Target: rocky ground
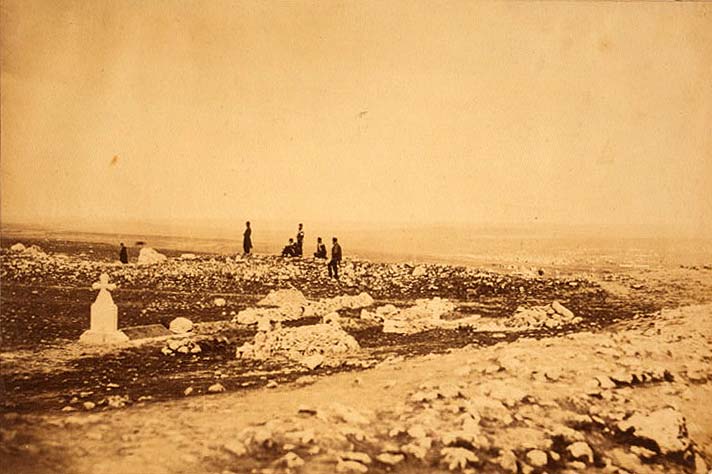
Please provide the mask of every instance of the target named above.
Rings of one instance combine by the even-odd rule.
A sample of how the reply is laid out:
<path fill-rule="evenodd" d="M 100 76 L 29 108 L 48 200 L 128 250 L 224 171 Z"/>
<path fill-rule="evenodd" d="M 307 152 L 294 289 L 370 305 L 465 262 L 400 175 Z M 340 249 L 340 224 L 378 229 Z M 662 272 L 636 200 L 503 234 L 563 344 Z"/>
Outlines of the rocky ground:
<path fill-rule="evenodd" d="M 524 269 L 497 272 L 452 266 L 347 262 L 341 283 L 328 280 L 322 262 L 259 257 L 245 261 L 235 257 L 168 253 L 168 261 L 152 265 L 116 265 L 109 247 L 26 241 L 24 250 L 9 250 L 10 242 L 2 242 L 2 330 L 2 460 L 11 472 L 199 472 L 218 473 L 241 472 L 706 472 L 705 462 L 712 460 L 712 418 L 704 409 L 711 397 L 712 305 L 693 305 L 712 301 L 712 272 L 704 268 L 576 272 Z M 90 348 L 75 342 L 88 323 L 88 306 L 95 295 L 88 289 L 101 272 L 108 272 L 120 288 L 112 293 L 120 309 L 120 326 L 169 322 L 179 316 L 194 322 L 191 332 L 166 339 L 130 342 L 119 348 Z M 281 301 L 279 289 L 291 289 L 292 296 Z"/>

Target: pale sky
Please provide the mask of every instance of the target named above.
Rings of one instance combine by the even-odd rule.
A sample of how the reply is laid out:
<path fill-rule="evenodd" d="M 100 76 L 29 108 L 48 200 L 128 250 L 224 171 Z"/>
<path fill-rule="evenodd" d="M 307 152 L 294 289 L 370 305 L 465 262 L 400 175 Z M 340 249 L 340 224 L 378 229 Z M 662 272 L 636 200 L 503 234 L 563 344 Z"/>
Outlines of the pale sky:
<path fill-rule="evenodd" d="M 659 225 L 712 236 L 712 4 L 523 2 L 515 3 L 357 1 L 345 2 L 94 1 L 2 1 L 1 208 L 3 221 L 69 217 L 103 219 L 263 219 L 427 223 L 526 223 Z"/>

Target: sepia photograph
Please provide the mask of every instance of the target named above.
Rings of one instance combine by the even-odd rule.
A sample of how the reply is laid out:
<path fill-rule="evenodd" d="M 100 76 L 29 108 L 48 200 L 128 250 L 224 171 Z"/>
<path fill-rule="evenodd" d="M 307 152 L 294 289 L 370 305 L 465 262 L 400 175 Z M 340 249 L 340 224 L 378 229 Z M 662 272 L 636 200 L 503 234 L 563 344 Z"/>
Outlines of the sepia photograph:
<path fill-rule="evenodd" d="M 284 0 L 0 0 L 0 472 L 10 474 L 712 474 L 712 2 L 656 1 Z"/>

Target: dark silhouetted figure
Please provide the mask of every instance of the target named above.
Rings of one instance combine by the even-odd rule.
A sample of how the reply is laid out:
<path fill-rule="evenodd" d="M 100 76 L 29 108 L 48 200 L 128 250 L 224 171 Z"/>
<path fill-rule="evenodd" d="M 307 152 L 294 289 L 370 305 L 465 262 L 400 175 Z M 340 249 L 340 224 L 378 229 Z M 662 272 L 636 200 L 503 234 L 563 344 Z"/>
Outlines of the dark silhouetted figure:
<path fill-rule="evenodd" d="M 128 252 L 123 242 L 121 243 L 120 244 L 120 249 L 119 258 L 122 264 L 128 264 Z"/>
<path fill-rule="evenodd" d="M 284 257 L 295 257 L 296 255 L 296 244 L 295 244 L 293 239 L 291 238 L 290 237 L 288 245 L 284 247 L 284 248 L 281 255 Z"/>
<path fill-rule="evenodd" d="M 249 256 L 253 247 L 251 237 L 251 230 L 250 223 L 248 220 L 246 223 L 246 228 L 243 235 L 243 252 L 244 250 L 243 256 Z"/>
<path fill-rule="evenodd" d="M 333 237 L 332 240 L 333 244 L 331 252 L 331 259 L 328 265 L 328 269 L 329 277 L 333 277 L 338 279 L 338 268 L 342 259 L 342 250 L 340 246 L 336 237 Z"/>
<path fill-rule="evenodd" d="M 327 250 L 325 245 L 322 241 L 322 237 L 318 237 L 317 242 L 317 248 L 315 254 L 314 252 L 314 256 L 315 258 L 326 259 L 327 257 Z"/>
<path fill-rule="evenodd" d="M 298 227 L 298 232 L 296 236 L 296 244 L 295 248 L 296 252 L 296 256 L 302 257 L 303 253 L 303 245 L 304 237 L 303 224 L 299 222 Z"/>

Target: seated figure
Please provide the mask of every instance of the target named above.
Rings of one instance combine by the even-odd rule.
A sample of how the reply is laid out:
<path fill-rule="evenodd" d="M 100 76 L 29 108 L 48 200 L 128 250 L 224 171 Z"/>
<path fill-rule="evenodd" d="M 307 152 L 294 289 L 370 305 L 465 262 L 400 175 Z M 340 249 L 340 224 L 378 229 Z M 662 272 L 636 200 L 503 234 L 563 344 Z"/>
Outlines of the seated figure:
<path fill-rule="evenodd" d="M 327 257 L 327 250 L 325 244 L 323 244 L 322 239 L 321 237 L 318 237 L 317 242 L 317 249 L 314 255 L 315 258 L 326 259 Z"/>
<path fill-rule="evenodd" d="M 281 255 L 284 257 L 293 257 L 297 255 L 297 251 L 296 246 L 293 239 L 291 237 L 288 244 L 284 248 Z"/>

